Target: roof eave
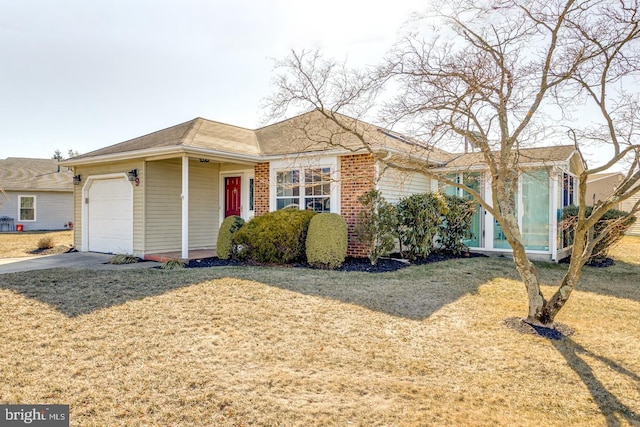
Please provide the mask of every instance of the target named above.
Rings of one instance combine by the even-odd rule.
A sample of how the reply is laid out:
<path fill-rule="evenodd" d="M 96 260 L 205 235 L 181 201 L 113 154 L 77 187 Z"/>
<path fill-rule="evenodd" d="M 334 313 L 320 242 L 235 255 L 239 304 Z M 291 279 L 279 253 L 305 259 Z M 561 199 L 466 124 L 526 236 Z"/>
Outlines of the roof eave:
<path fill-rule="evenodd" d="M 18 188 L 20 187 L 4 187 L 4 192 L 61 192 L 59 193 L 66 192 L 73 192 L 73 187 L 66 188 L 54 187 L 46 188 L 24 187 Z"/>
<path fill-rule="evenodd" d="M 474 164 L 472 165 L 448 166 L 435 168 L 431 169 L 435 172 L 452 172 L 475 171 L 479 171 L 488 170 L 488 166 L 485 164 Z M 519 166 L 524 169 L 525 168 L 553 167 L 559 167 L 568 166 L 568 160 L 562 160 L 560 161 L 549 161 L 535 162 L 519 163 Z"/>
<path fill-rule="evenodd" d="M 77 159 L 70 159 L 59 162 L 63 166 L 67 166 L 71 167 L 81 165 L 94 164 L 108 162 L 123 161 L 135 159 L 174 156 L 176 157 L 186 155 L 199 156 L 210 159 L 219 159 L 225 161 L 233 161 L 241 163 L 255 163 L 261 161 L 262 157 L 258 155 L 238 153 L 232 153 L 224 151 L 194 147 L 178 146 L 171 146 L 167 147 L 162 147 L 109 154 Z"/>
<path fill-rule="evenodd" d="M 398 154 L 406 156 L 413 160 L 424 161 L 434 164 L 445 164 L 446 162 L 415 155 L 408 154 L 402 150 L 386 147 L 382 147 L 369 150 L 365 148 L 352 149 L 340 148 L 334 148 L 321 150 L 301 152 L 293 152 L 289 153 L 273 154 L 261 156 L 261 161 L 267 161 L 278 160 L 295 156 L 298 158 L 303 157 L 334 156 L 339 156 L 365 154 L 381 155 L 383 157 L 388 154 Z"/>

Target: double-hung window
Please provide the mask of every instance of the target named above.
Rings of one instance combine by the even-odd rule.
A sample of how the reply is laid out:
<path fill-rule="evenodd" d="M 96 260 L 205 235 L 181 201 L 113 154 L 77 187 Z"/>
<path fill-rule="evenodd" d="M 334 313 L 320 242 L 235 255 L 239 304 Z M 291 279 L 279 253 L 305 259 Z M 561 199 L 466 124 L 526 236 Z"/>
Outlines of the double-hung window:
<path fill-rule="evenodd" d="M 301 209 L 312 210 L 316 212 L 331 212 L 331 167 L 307 167 L 288 170 L 281 170 L 276 172 L 276 209 L 281 209 L 289 207 L 295 207 Z"/>
<path fill-rule="evenodd" d="M 19 196 L 18 205 L 19 203 L 19 221 L 36 221 L 36 200 L 35 196 Z"/>

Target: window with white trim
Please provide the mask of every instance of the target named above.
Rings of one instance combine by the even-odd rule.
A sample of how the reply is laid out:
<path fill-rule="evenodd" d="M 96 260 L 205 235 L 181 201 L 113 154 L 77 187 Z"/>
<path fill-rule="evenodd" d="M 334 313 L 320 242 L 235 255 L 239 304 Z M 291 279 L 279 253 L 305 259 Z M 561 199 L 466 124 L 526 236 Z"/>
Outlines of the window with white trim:
<path fill-rule="evenodd" d="M 563 179 L 562 202 L 562 208 L 570 205 L 574 205 L 575 183 L 575 179 L 573 175 L 564 172 L 562 175 Z"/>
<path fill-rule="evenodd" d="M 19 208 L 19 212 L 18 215 L 19 221 L 36 221 L 36 196 L 19 196 L 18 204 Z"/>
<path fill-rule="evenodd" d="M 308 167 L 288 170 L 281 170 L 276 172 L 276 208 L 277 210 L 289 207 L 295 207 L 301 209 L 312 210 L 316 212 L 330 212 L 331 208 L 331 167 Z"/>

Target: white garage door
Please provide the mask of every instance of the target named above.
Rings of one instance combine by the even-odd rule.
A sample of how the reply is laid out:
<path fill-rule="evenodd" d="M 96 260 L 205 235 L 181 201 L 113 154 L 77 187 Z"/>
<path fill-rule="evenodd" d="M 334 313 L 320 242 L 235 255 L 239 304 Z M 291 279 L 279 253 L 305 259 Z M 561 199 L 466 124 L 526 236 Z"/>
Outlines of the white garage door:
<path fill-rule="evenodd" d="M 114 178 L 93 181 L 88 192 L 87 218 L 88 250 L 93 252 L 133 254 L 133 193 L 131 183 L 126 178 Z"/>

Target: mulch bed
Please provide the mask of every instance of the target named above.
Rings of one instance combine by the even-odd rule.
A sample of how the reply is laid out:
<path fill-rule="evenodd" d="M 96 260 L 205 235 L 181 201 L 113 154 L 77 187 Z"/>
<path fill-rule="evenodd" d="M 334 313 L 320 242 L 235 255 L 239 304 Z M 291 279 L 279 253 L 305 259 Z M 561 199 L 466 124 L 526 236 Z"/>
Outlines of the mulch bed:
<path fill-rule="evenodd" d="M 34 255 L 52 255 L 66 253 L 71 252 L 76 250 L 72 247 L 62 245 L 58 245 L 58 246 L 52 248 L 40 249 L 36 249 L 31 251 L 30 253 Z"/>
<path fill-rule="evenodd" d="M 557 322 L 550 326 L 546 327 L 532 324 L 521 318 L 517 317 L 511 317 L 504 320 L 503 323 L 507 328 L 512 329 L 520 333 L 525 334 L 537 335 L 552 340 L 560 340 L 571 335 L 575 332 L 572 328 L 564 324 Z"/>
<path fill-rule="evenodd" d="M 611 258 L 607 257 L 595 257 L 589 261 L 584 265 L 597 268 L 606 268 L 615 265 L 615 261 Z M 567 257 L 559 261 L 562 264 L 568 264 L 571 258 Z"/>
<path fill-rule="evenodd" d="M 347 257 L 343 265 L 336 271 L 352 271 L 376 273 L 391 272 L 396 271 L 411 265 L 420 265 L 452 259 L 482 257 L 485 255 L 470 253 L 466 253 L 455 255 L 451 253 L 441 252 L 435 252 L 424 258 L 420 258 L 410 263 L 401 259 L 396 255 L 379 259 L 376 265 L 372 265 L 368 258 Z M 213 267 L 230 266 L 240 266 L 257 265 L 251 263 L 234 260 L 225 260 L 214 257 L 196 260 L 191 260 L 185 267 L 190 268 Z M 288 266 L 303 268 L 314 268 L 307 264 L 297 263 Z M 281 264 L 277 266 L 283 267 Z"/>

